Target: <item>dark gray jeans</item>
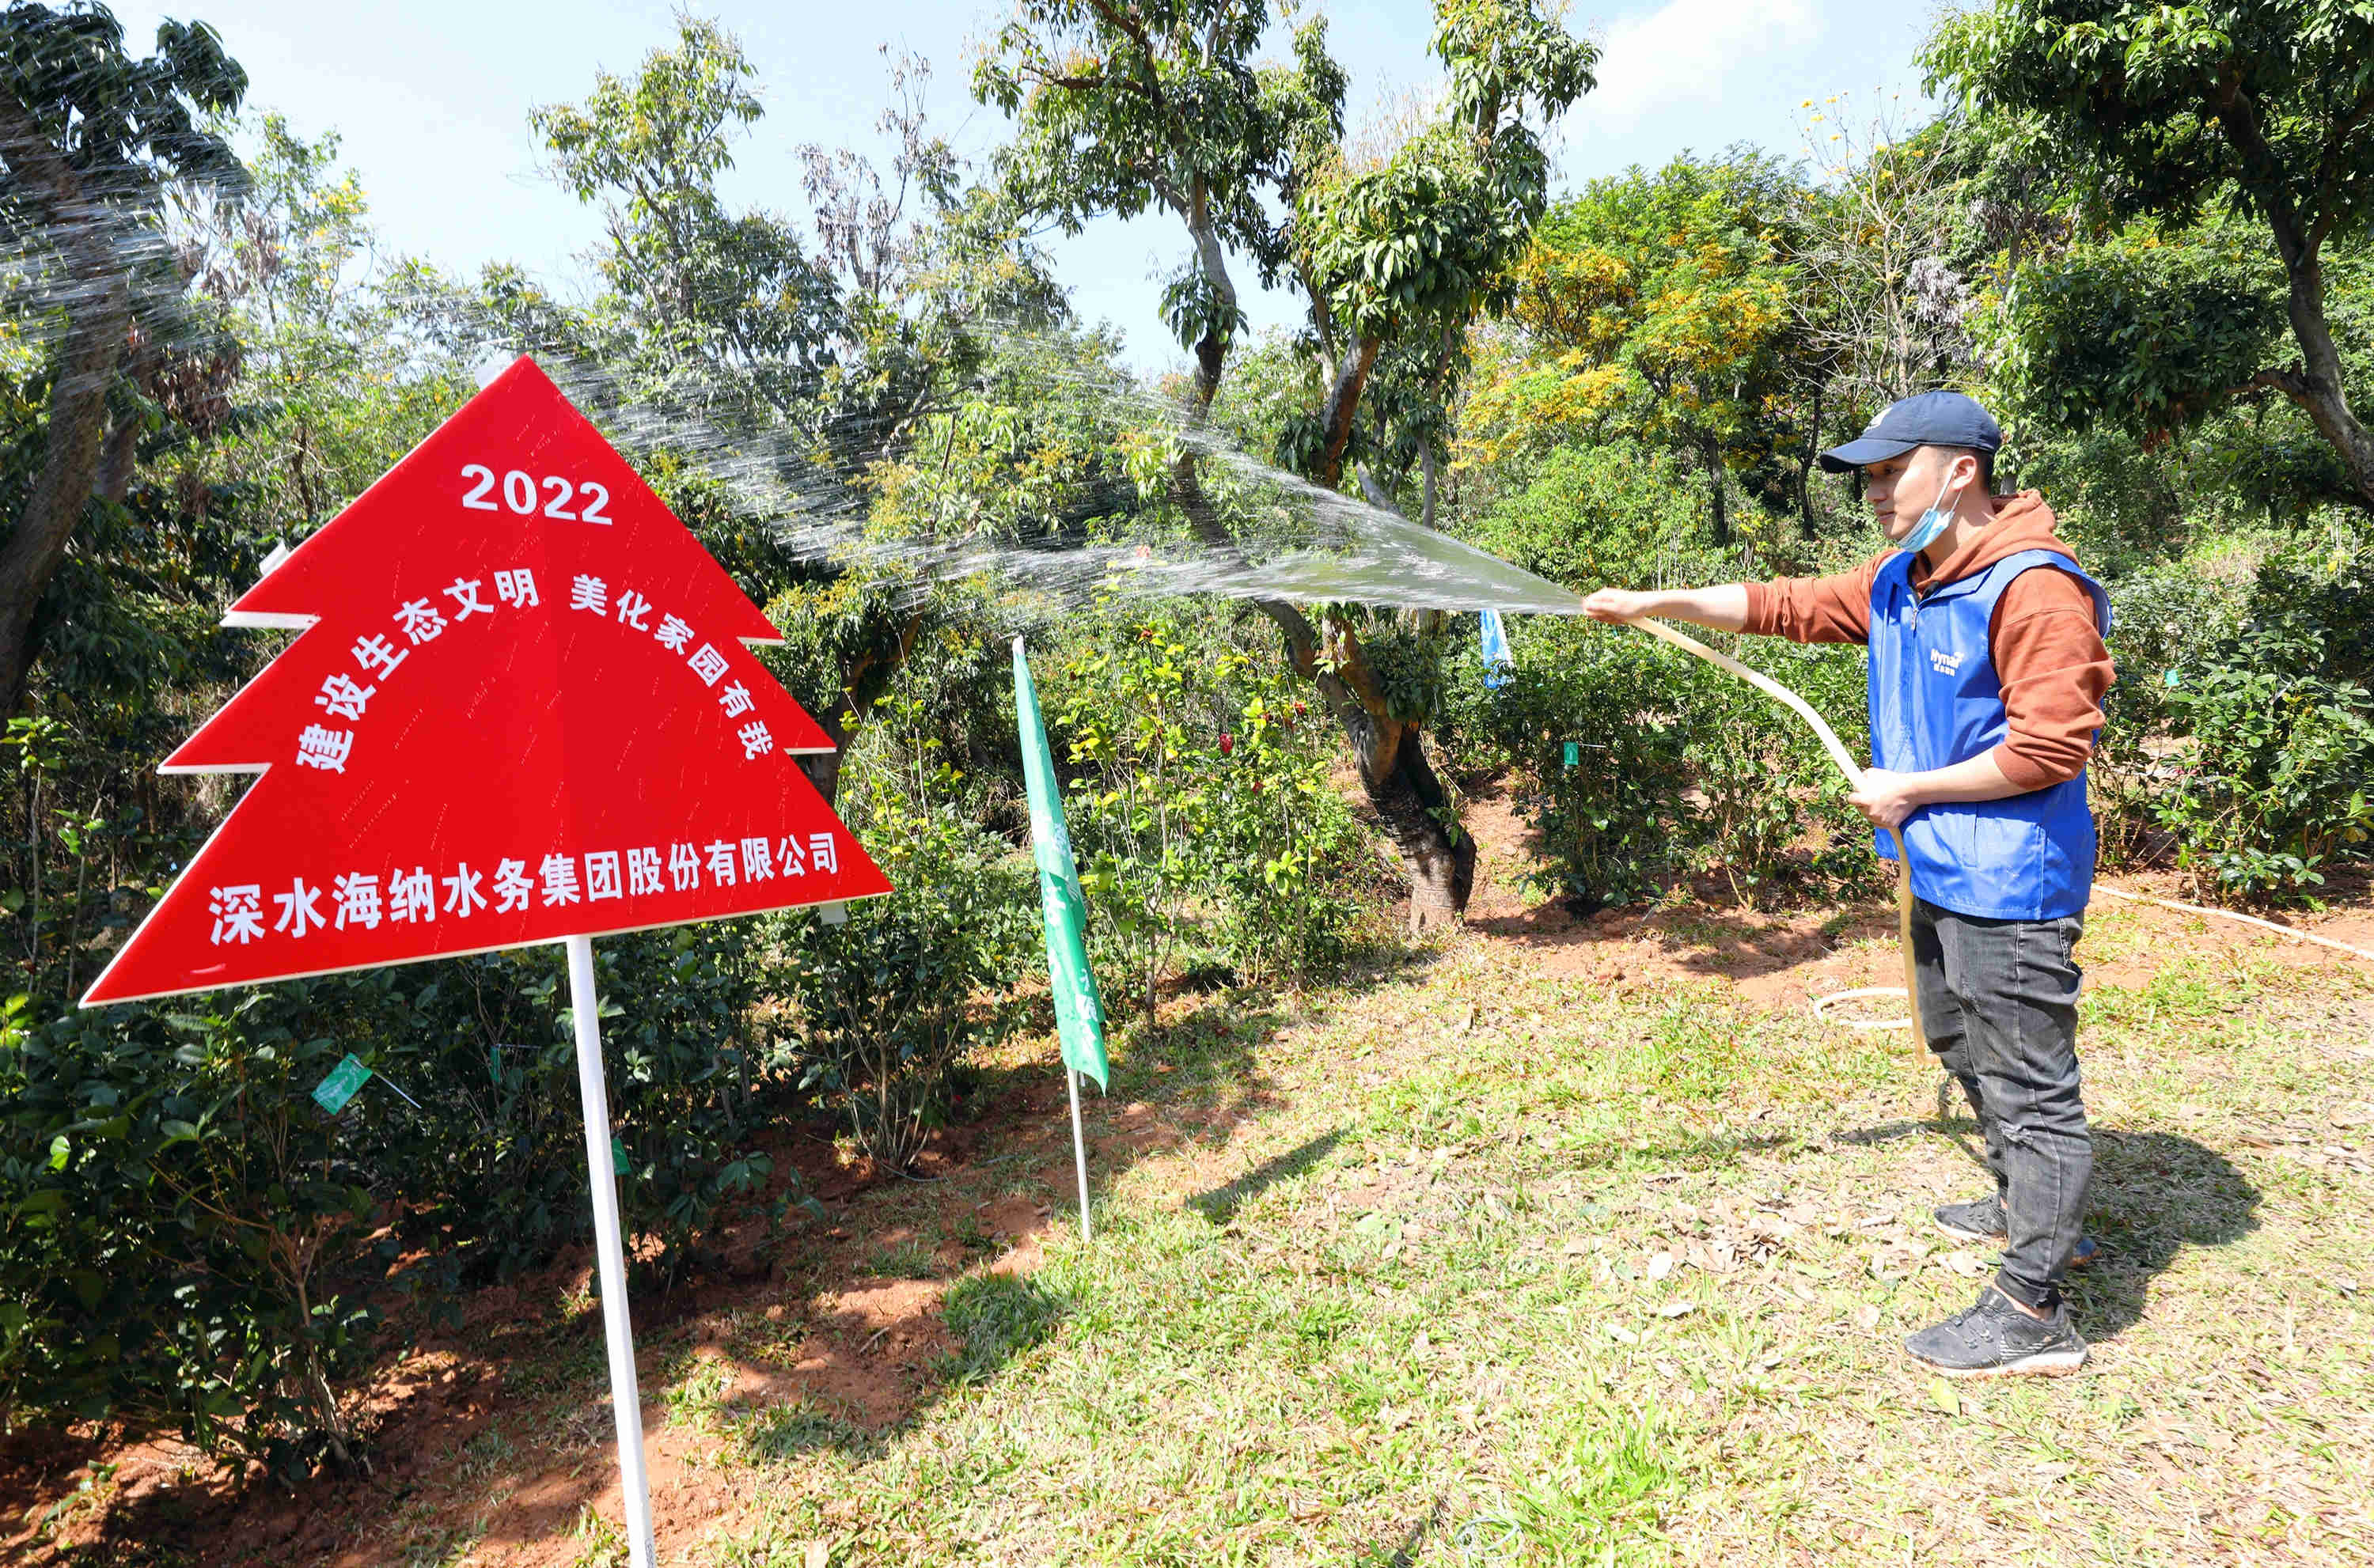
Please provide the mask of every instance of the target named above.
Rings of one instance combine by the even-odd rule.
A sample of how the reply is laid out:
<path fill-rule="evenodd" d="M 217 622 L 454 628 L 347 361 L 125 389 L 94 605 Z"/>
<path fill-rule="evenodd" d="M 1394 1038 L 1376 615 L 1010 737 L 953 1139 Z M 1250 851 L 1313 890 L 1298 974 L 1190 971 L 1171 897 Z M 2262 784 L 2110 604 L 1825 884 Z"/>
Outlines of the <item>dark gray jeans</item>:
<path fill-rule="evenodd" d="M 1983 1133 L 1986 1155 L 2007 1216 L 2008 1243 L 1996 1281 L 2007 1295 L 2046 1311 L 2057 1303 L 2068 1259 L 2080 1237 L 2093 1160 L 2075 1049 L 2076 1007 L 2081 974 L 2072 951 L 2083 929 L 2082 916 L 2035 921 L 1969 917 L 1916 899 L 1912 930 L 1921 1016 L 1931 1049 L 1963 1087 Z"/>

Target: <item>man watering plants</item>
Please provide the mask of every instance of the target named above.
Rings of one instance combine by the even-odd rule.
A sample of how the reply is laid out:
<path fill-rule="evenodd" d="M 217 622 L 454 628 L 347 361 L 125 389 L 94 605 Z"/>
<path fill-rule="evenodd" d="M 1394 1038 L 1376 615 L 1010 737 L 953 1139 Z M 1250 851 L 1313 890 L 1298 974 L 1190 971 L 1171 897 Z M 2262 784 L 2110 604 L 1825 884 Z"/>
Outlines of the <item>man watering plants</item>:
<path fill-rule="evenodd" d="M 1992 495 L 1998 423 L 1969 397 L 1940 391 L 1896 402 L 1857 439 L 1820 454 L 1826 471 L 1863 470 L 1866 498 L 1892 546 L 1851 573 L 1658 593 L 1600 590 L 1583 606 L 1601 621 L 1674 616 L 1725 630 L 1867 646 L 1873 765 L 1849 799 L 1879 829 L 1898 828 L 1910 867 L 1916 1007 L 1931 1048 L 1965 1090 L 1981 1128 L 1995 1192 L 1935 1212 L 1948 1234 L 2003 1248 L 1998 1273 L 1973 1306 L 1906 1340 L 1911 1356 L 1947 1375 L 2059 1375 L 2076 1370 L 2089 1352 L 2062 1301 L 2065 1271 L 2095 1250 L 2081 1234 L 2092 1160 L 2074 1042 L 2080 971 L 2072 955 L 2089 895 L 2097 847 L 2084 774 L 2114 673 L 2103 638 L 2111 623 L 2108 595 L 2079 566 L 2038 494 Z"/>

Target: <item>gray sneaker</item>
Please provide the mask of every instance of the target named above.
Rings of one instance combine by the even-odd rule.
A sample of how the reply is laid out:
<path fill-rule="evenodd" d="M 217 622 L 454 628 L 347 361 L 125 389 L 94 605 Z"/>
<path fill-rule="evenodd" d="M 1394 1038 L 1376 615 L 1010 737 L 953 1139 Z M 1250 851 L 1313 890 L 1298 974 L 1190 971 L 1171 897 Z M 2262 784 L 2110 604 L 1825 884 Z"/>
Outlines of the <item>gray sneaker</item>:
<path fill-rule="evenodd" d="M 2051 1317 L 2040 1321 L 2026 1314 L 1994 1285 L 1989 1285 L 1970 1308 L 1907 1338 L 1904 1348 L 1917 1362 L 1948 1377 L 1966 1378 L 2027 1375 L 2060 1376 L 2076 1372 L 2089 1356 L 2089 1347 L 2070 1324 L 2065 1305 L 2056 1305 Z"/>
<path fill-rule="evenodd" d="M 2008 1246 L 2007 1220 L 1999 1196 L 1992 1195 L 1978 1200 L 1942 1207 L 1933 1211 L 1934 1221 L 1947 1235 L 1970 1243 L 2002 1248 Z M 2095 1261 L 2099 1252 L 2098 1243 L 2089 1236 L 2081 1236 L 2068 1261 L 2071 1268 L 2084 1268 Z"/>

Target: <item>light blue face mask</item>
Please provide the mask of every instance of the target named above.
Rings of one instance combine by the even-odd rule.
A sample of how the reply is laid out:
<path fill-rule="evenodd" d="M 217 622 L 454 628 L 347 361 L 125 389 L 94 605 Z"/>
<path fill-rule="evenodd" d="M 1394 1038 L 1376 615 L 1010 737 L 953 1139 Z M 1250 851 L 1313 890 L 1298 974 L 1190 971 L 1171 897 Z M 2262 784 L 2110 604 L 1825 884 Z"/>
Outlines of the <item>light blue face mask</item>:
<path fill-rule="evenodd" d="M 1923 514 L 1914 528 L 1898 545 L 1901 549 L 1917 554 L 1934 542 L 1950 523 L 1953 512 L 1943 505 L 1953 483 L 1948 479 L 1939 491 L 1936 500 Z"/>

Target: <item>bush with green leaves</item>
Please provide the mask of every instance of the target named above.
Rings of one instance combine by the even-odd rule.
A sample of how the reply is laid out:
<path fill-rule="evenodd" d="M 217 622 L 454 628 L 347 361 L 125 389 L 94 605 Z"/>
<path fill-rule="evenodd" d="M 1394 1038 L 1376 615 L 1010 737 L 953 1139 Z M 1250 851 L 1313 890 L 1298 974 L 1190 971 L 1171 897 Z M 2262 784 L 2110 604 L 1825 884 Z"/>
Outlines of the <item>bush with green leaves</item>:
<path fill-rule="evenodd" d="M 355 1436 L 338 1379 L 372 1348 L 390 1263 L 408 1257 L 394 1282 L 421 1295 L 426 1321 L 450 1315 L 455 1286 L 542 1262 L 591 1230 L 566 990 L 556 954 L 529 950 L 88 1012 L 18 999 L 0 1039 L 0 1400 L 17 1420 L 111 1420 L 131 1430 L 172 1429 L 211 1452 L 254 1457 L 291 1474 L 325 1454 L 347 1457 Z M 727 1204 L 757 1194 L 770 1170 L 752 1136 L 789 1103 L 794 1085 L 762 1072 L 746 1024 L 760 977 L 740 923 L 607 939 L 595 946 L 617 1136 L 629 1157 L 619 1193 L 627 1227 L 665 1244 L 643 1270 L 672 1276 Z M 311 1092 L 349 1053 L 380 1075 L 334 1117 L 318 1109 Z"/>
<path fill-rule="evenodd" d="M 1579 910 L 1648 897 L 1695 873 L 1721 874 L 1737 897 L 1752 902 L 1782 883 L 1833 891 L 1860 885 L 1868 873 L 1867 834 L 1842 803 L 1844 786 L 1798 720 L 1737 680 L 1633 630 L 1546 616 L 1511 619 L 1515 668 L 1504 685 L 1487 684 L 1469 616 L 1438 724 L 1447 751 L 1468 776 L 1505 773 L 1558 872 L 1553 893 Z M 1532 464 L 1522 485 L 1505 483 L 1470 528 L 1483 547 L 1575 590 L 1714 582 L 1762 572 L 1738 552 L 1703 544 L 1697 484 L 1672 453 L 1622 440 L 1553 449 Z M 1804 694 L 1853 744 L 1863 732 L 1862 651 L 1757 639 L 1743 656 Z M 1803 550 L 1772 519 L 1742 517 L 1741 536 Z M 1830 541 L 1831 568 L 1844 565 L 1867 541 Z"/>
<path fill-rule="evenodd" d="M 1359 859 L 1356 825 L 1329 778 L 1335 742 L 1266 638 L 1240 647 L 1224 611 L 1108 609 L 1089 621 L 1051 683 L 1051 723 L 1059 766 L 1071 771 L 1065 807 L 1095 926 L 1092 936 L 1111 1009 L 1131 996 L 1151 1013 L 1166 975 L 1217 965 L 1249 984 L 1308 977 L 1338 957 L 1358 901 L 1354 883 Z"/>
<path fill-rule="evenodd" d="M 1751 687 L 1634 631 L 1577 620 L 1538 616 L 1511 626 L 1514 668 L 1498 689 L 1485 684 L 1479 657 L 1457 660 L 1447 732 L 1464 752 L 1509 766 L 1516 799 L 1539 833 L 1539 848 L 1559 866 L 1555 894 L 1579 911 L 1650 897 L 1692 874 L 1720 875 L 1741 901 L 1753 904 L 1783 886 L 1839 895 L 1866 889 L 1873 876 L 1867 828 L 1844 802 L 1845 785 L 1802 721 Z M 1863 650 L 1760 640 L 1743 655 L 1808 698 L 1853 745 L 1863 731 Z"/>
<path fill-rule="evenodd" d="M 2193 658 L 2171 657 L 2155 683 L 2140 671 L 2154 697 L 2166 762 L 2145 798 L 2154 819 L 2174 840 L 2179 864 L 2206 894 L 2251 901 L 2292 901 L 2306 897 L 2333 866 L 2374 860 L 2374 694 L 2369 694 L 2374 580 L 2361 558 L 2340 550 L 2318 556 L 2294 551 L 2274 555 L 2259 568 L 2235 624 Z"/>
<path fill-rule="evenodd" d="M 867 776 L 861 813 L 867 848 L 897 891 L 849 906 L 840 925 L 805 912 L 777 919 L 777 934 L 792 969 L 797 1018 L 777 1050 L 777 1064 L 799 1069 L 802 1086 L 841 1110 L 859 1150 L 888 1169 L 909 1168 L 947 1113 L 949 1073 L 970 1054 L 1002 1038 L 1018 1021 L 1005 1000 L 1037 949 L 1039 909 L 1034 870 L 1011 844 L 978 827 L 952 803 L 911 804 L 877 773 Z"/>

